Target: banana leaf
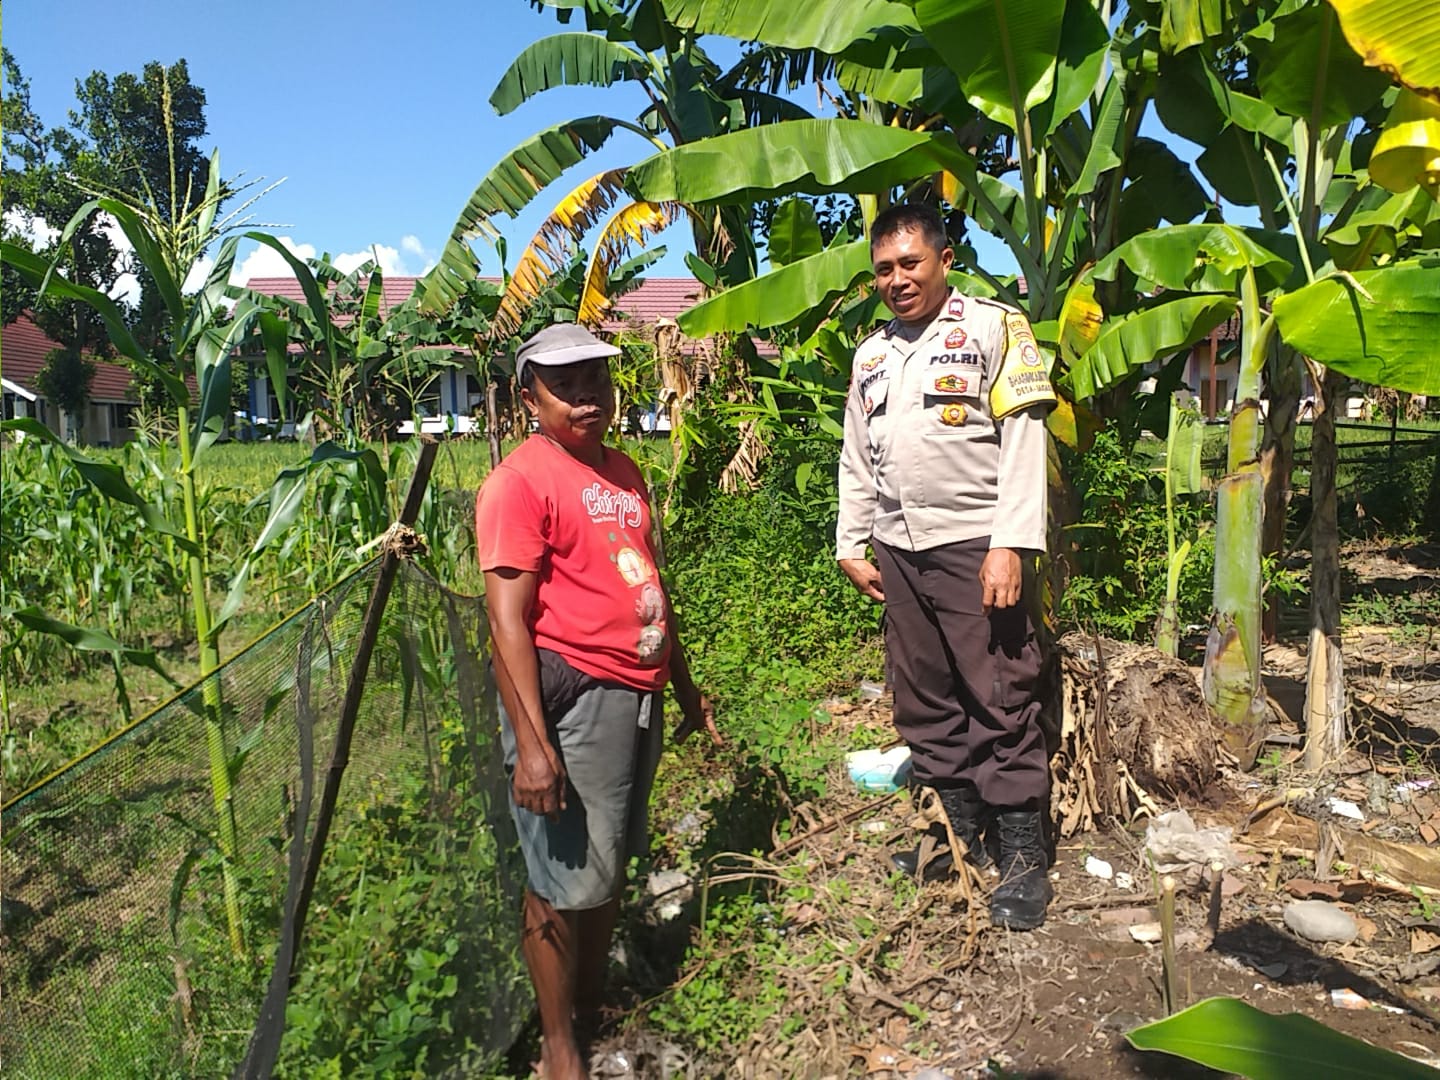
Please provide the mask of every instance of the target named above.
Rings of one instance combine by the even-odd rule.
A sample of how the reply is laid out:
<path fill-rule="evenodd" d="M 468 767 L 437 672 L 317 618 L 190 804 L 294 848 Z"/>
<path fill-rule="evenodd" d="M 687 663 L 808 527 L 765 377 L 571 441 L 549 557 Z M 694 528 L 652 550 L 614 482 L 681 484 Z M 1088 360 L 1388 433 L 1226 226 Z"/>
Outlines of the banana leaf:
<path fill-rule="evenodd" d="M 1276 299 L 1273 308 L 1278 330 L 1286 342 L 1300 352 L 1354 379 L 1416 394 L 1440 394 L 1440 361 L 1436 357 L 1440 310 L 1440 258 L 1428 257 L 1405 261 L 1390 267 L 1322 279 Z"/>
<path fill-rule="evenodd" d="M 498 114 L 506 115 L 537 94 L 552 87 L 581 85 L 607 87 L 623 81 L 643 79 L 650 68 L 649 61 L 641 54 L 623 45 L 591 33 L 570 32 L 552 35 L 535 42 L 523 50 L 504 73 L 490 97 L 490 103 Z"/>

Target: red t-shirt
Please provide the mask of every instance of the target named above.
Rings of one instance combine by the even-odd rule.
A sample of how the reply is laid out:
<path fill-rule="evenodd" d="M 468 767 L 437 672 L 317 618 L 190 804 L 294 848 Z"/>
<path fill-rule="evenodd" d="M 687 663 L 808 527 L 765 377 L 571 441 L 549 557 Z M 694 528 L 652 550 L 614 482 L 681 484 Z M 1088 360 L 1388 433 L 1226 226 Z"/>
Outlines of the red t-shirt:
<path fill-rule="evenodd" d="M 476 497 L 476 547 L 482 571 L 507 567 L 539 574 L 529 624 L 536 646 L 559 653 L 576 668 L 595 677 L 643 690 L 659 690 L 669 681 L 669 613 L 652 546 L 649 496 L 637 465 L 624 453 L 608 447 L 600 468 L 591 468 L 539 434 L 531 436 L 488 476 Z"/>

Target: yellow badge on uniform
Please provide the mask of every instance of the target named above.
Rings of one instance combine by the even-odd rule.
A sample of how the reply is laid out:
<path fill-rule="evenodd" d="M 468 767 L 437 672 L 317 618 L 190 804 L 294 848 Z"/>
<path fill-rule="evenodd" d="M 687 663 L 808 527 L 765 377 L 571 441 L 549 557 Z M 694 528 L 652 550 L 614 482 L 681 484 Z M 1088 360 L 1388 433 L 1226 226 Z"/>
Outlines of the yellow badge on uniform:
<path fill-rule="evenodd" d="M 1000 369 L 990 391 L 991 414 L 996 421 L 1038 403 L 1054 405 L 1056 397 L 1047 374 L 1045 364 L 1028 321 L 1022 313 L 1010 312 L 1005 315 L 1005 345 Z"/>
<path fill-rule="evenodd" d="M 951 349 L 957 349 L 963 346 L 967 339 L 967 332 L 962 328 L 957 327 L 949 332 L 944 341 L 945 347 Z"/>
<path fill-rule="evenodd" d="M 934 380 L 933 389 L 935 393 L 944 393 L 965 394 L 969 392 L 970 382 L 968 378 L 953 373 L 949 373 L 938 377 Z"/>
<path fill-rule="evenodd" d="M 960 403 L 951 403 L 940 407 L 939 418 L 942 424 L 953 427 L 962 426 L 965 422 L 968 410 Z"/>

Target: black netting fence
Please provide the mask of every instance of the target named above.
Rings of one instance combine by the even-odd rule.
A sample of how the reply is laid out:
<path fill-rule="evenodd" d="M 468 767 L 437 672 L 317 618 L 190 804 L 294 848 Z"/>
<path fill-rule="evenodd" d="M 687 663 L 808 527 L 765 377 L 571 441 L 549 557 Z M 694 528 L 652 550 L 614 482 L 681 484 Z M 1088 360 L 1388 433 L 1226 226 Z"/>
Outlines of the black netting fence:
<path fill-rule="evenodd" d="M 288 1077 L 485 1076 L 529 1015 L 529 991 L 519 947 L 519 911 L 524 872 L 506 806 L 493 687 L 483 668 L 488 628 L 480 600 L 452 593 L 404 563 L 385 611 L 309 908 L 297 940 L 294 907 L 336 741 L 337 723 L 370 594 L 380 571 L 378 558 L 298 612 L 199 684 L 0 810 L 0 1073 L 13 1079 L 219 1077 L 260 1068 Z"/>

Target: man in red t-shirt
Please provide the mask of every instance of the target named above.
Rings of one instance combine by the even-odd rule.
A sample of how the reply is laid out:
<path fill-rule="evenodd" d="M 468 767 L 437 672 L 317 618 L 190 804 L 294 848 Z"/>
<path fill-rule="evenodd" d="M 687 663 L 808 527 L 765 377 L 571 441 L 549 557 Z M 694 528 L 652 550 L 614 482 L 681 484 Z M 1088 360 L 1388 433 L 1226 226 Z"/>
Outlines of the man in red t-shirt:
<path fill-rule="evenodd" d="M 521 399 L 540 428 L 489 475 L 476 498 L 476 533 L 480 567 L 484 571 L 512 808 L 528 869 L 523 946 L 541 1013 L 543 1074 L 551 1080 L 586 1076 L 574 1033 L 574 1016 L 597 1007 L 628 857 L 645 852 L 648 798 L 663 740 L 659 692 L 672 683 L 684 717 L 675 741 L 704 725 L 718 743 L 710 704 L 695 686 L 675 632 L 673 612 L 657 568 L 648 495 L 638 468 L 626 454 L 603 444 L 613 413 L 613 395 L 606 358 L 620 352 L 577 325 L 553 325 L 526 341 L 516 355 Z"/>

